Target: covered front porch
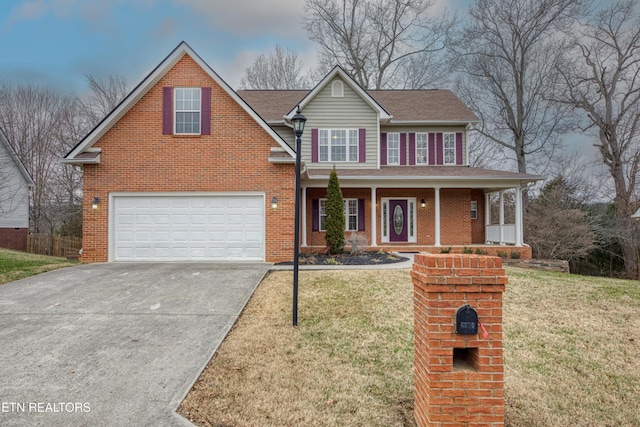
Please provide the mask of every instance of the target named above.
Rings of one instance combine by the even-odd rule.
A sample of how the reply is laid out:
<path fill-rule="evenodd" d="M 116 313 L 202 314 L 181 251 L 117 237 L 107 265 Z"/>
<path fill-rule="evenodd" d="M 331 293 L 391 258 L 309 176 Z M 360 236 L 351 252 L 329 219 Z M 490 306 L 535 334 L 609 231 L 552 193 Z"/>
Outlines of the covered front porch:
<path fill-rule="evenodd" d="M 488 254 L 505 257 L 531 259 L 531 250 L 523 241 L 523 230 L 522 187 L 519 182 L 499 188 L 477 188 L 479 183 L 462 183 L 458 186 L 437 186 L 424 182 L 403 182 L 403 186 L 393 186 L 386 182 L 379 182 L 374 186 L 365 187 L 359 182 L 341 177 L 341 187 L 345 204 L 346 229 L 345 236 L 348 250 L 353 242 L 371 251 L 416 252 L 440 253 L 444 252 Z M 323 205 L 326 195 L 326 183 L 307 182 L 302 188 L 301 248 L 303 252 L 320 252 L 325 251 Z M 507 191 L 511 193 L 511 203 L 506 207 Z"/>

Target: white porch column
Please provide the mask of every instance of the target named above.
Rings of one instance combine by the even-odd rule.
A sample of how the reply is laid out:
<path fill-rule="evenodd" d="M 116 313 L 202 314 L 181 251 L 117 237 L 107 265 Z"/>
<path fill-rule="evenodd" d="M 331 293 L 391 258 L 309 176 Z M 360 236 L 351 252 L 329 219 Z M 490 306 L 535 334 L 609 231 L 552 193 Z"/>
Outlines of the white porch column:
<path fill-rule="evenodd" d="M 500 228 L 500 240 L 499 244 L 504 245 L 504 219 L 505 221 L 504 214 L 504 191 L 500 191 L 500 210 L 499 214 Z"/>
<path fill-rule="evenodd" d="M 435 246 L 441 246 L 440 235 L 440 188 L 435 188 L 435 242 Z"/>
<path fill-rule="evenodd" d="M 377 218 L 376 214 L 377 198 L 377 188 L 372 186 L 371 191 L 371 242 L 370 247 L 377 247 Z"/>
<path fill-rule="evenodd" d="M 306 186 L 302 190 L 302 203 L 301 201 L 302 207 L 301 211 L 302 219 L 301 223 L 302 227 L 301 233 L 302 237 L 301 246 L 306 248 L 307 244 L 307 213 L 306 209 L 307 203 L 306 204 L 307 195 Z"/>
<path fill-rule="evenodd" d="M 516 201 L 515 224 L 515 229 L 516 234 L 515 239 L 516 239 L 515 244 L 517 246 L 523 246 L 523 190 L 521 186 L 516 189 Z"/>
<path fill-rule="evenodd" d="M 489 193 L 491 192 L 485 193 L 485 223 L 486 227 L 491 225 L 491 193 Z"/>

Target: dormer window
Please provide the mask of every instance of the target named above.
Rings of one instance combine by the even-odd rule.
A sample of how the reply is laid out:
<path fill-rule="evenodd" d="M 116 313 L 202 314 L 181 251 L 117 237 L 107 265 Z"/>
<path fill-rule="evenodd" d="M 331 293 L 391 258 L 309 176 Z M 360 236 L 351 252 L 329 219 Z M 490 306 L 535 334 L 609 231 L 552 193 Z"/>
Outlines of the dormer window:
<path fill-rule="evenodd" d="M 340 80 L 336 80 L 332 83 L 331 90 L 331 96 L 334 97 L 343 97 L 344 95 L 344 86 L 342 81 Z"/>

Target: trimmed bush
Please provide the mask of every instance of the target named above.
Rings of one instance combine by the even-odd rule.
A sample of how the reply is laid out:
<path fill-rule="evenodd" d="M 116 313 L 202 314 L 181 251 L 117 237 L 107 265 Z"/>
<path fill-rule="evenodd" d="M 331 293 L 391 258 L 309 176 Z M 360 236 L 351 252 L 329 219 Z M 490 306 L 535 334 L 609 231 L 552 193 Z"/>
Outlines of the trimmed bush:
<path fill-rule="evenodd" d="M 326 211 L 326 225 L 325 241 L 331 255 L 343 254 L 345 243 L 345 226 L 344 203 L 336 170 L 334 165 L 328 182 L 326 203 L 325 207 Z"/>

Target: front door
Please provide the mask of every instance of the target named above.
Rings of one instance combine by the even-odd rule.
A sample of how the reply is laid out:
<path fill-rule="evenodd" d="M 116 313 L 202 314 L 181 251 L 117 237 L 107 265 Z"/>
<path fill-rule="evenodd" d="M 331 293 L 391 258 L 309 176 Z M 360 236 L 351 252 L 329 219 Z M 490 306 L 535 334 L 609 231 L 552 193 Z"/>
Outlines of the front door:
<path fill-rule="evenodd" d="M 407 200 L 389 200 L 390 213 L 389 218 L 389 240 L 392 242 L 408 242 L 408 204 Z"/>

